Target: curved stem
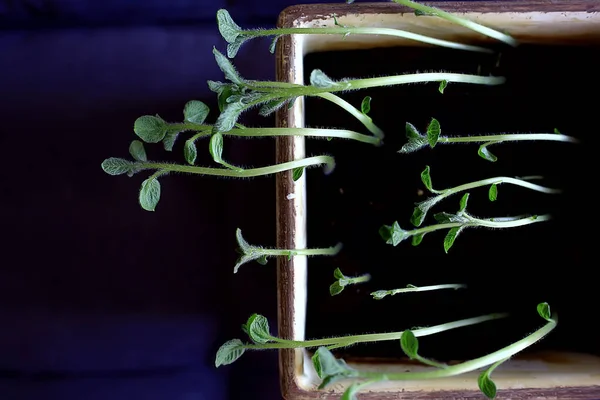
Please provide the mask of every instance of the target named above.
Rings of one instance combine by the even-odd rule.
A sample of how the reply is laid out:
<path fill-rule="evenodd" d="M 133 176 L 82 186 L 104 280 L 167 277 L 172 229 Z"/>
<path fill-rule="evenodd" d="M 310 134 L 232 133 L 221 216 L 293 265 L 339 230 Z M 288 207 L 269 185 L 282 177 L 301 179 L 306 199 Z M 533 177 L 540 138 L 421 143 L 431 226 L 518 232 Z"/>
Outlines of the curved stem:
<path fill-rule="evenodd" d="M 329 156 L 316 156 L 307 158 L 278 164 L 270 166 L 250 169 L 246 169 L 239 171 L 221 168 L 215 168 L 191 166 L 179 164 L 160 163 L 152 162 L 140 162 L 136 163 L 137 170 L 148 169 L 155 169 L 167 171 L 204 175 L 243 178 L 247 178 L 273 174 L 298 168 L 302 168 L 314 166 L 324 165 L 326 174 L 332 172 L 335 166 L 335 161 L 333 157 Z"/>
<path fill-rule="evenodd" d="M 477 52 L 492 53 L 493 51 L 487 48 L 439 39 L 398 29 L 391 28 L 363 27 L 347 27 L 338 26 L 334 27 L 310 28 L 308 27 L 304 28 L 300 27 L 258 30 L 260 29 L 239 31 L 240 34 L 250 38 L 258 37 L 299 34 L 313 34 L 358 35 L 376 35 L 397 37 L 448 48 Z"/>
<path fill-rule="evenodd" d="M 381 139 L 385 138 L 384 137 L 384 132 L 380 128 L 375 125 L 370 117 L 364 114 L 359 110 L 348 102 L 340 97 L 332 93 L 323 93 L 316 96 L 327 100 L 337 105 L 348 112 L 353 116 L 367 128 L 372 134 Z"/>
<path fill-rule="evenodd" d="M 237 129 L 235 128 L 222 134 L 226 135 L 244 137 L 259 137 L 282 136 L 301 136 L 326 138 L 331 137 L 355 140 L 361 142 L 376 145 L 381 145 L 381 139 L 377 137 L 368 135 L 361 134 L 355 131 L 339 129 L 303 128 L 251 128 Z"/>
<path fill-rule="evenodd" d="M 561 134 L 547 133 L 533 133 L 529 134 L 510 134 L 488 135 L 463 136 L 461 137 L 439 137 L 438 143 L 457 143 L 492 142 L 515 141 L 533 141 L 538 140 L 551 141 L 572 142 L 576 143 L 579 139 Z"/>
<path fill-rule="evenodd" d="M 401 338 L 403 331 L 397 332 L 373 334 L 356 335 L 300 341 L 289 340 L 277 338 L 272 338 L 277 343 L 255 344 L 247 344 L 244 348 L 257 350 L 264 349 L 303 348 L 311 348 L 334 345 L 337 347 L 345 347 L 357 343 L 397 340 Z M 484 322 L 508 317 L 507 313 L 495 313 L 482 316 L 464 319 L 430 327 L 417 329 L 412 331 L 416 337 L 427 336 L 462 327 L 478 324 Z"/>
<path fill-rule="evenodd" d="M 453 194 L 464 191 L 483 186 L 506 183 L 526 188 L 543 193 L 552 194 L 560 193 L 561 189 L 554 189 L 535 184 L 525 180 L 516 178 L 506 177 L 495 177 L 476 181 L 461 185 L 448 189 L 436 191 L 440 200 Z"/>
<path fill-rule="evenodd" d="M 462 289 L 468 286 L 465 284 L 442 284 L 438 285 L 434 285 L 417 287 L 415 286 L 404 288 L 395 289 L 387 290 L 379 290 L 370 294 L 377 299 L 381 299 L 387 296 L 391 296 L 402 293 L 418 292 L 438 290 L 447 289 Z"/>
<path fill-rule="evenodd" d="M 297 249 L 270 249 L 260 248 L 254 247 L 256 248 L 252 249 L 261 254 L 268 256 L 294 256 L 298 255 L 305 256 L 328 255 L 333 255 L 338 254 L 342 247 L 342 244 L 340 243 L 335 246 L 326 248 Z"/>

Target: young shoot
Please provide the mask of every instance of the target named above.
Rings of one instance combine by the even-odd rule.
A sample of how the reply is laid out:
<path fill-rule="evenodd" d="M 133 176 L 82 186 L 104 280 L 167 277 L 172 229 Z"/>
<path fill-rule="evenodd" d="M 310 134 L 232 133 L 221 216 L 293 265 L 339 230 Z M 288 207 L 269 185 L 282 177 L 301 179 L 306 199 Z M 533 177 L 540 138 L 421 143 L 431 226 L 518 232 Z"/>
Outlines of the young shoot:
<path fill-rule="evenodd" d="M 237 273 L 241 265 L 255 260 L 262 265 L 266 265 L 268 257 L 277 256 L 287 257 L 290 259 L 294 256 L 335 256 L 342 250 L 342 245 L 340 242 L 335 246 L 327 248 L 303 249 L 267 249 L 262 247 L 251 245 L 243 238 L 241 230 L 239 227 L 236 231 L 236 238 L 238 245 L 238 249 L 240 256 L 234 267 L 234 273 Z"/>
<path fill-rule="evenodd" d="M 415 208 L 411 217 L 411 222 L 415 227 L 419 227 L 424 221 L 429 210 L 438 203 L 448 197 L 461 192 L 484 186 L 489 186 L 488 193 L 488 197 L 491 202 L 496 201 L 498 196 L 498 186 L 504 183 L 518 186 L 543 193 L 552 194 L 556 194 L 562 192 L 558 189 L 553 189 L 538 185 L 530 182 L 530 180 L 543 178 L 539 176 L 533 176 L 521 178 L 516 178 L 500 176 L 476 181 L 464 184 L 451 188 L 440 190 L 433 189 L 430 171 L 430 167 L 427 165 L 421 174 L 421 180 L 427 190 L 436 195 L 425 200 L 417 203 Z"/>
<path fill-rule="evenodd" d="M 339 294 L 343 291 L 346 286 L 368 282 L 371 278 L 371 274 L 364 274 L 360 276 L 354 277 L 348 277 L 343 274 L 339 268 L 336 268 L 333 275 L 336 280 L 334 283 L 330 285 L 330 293 L 332 297 Z"/>
<path fill-rule="evenodd" d="M 325 35 L 340 35 L 344 37 L 351 35 L 376 35 L 397 37 L 443 47 L 461 50 L 490 53 L 493 51 L 486 48 L 444 40 L 399 29 L 379 27 L 355 27 L 340 25 L 334 15 L 332 18 L 335 26 L 323 27 L 298 27 L 267 29 L 243 29 L 235 23 L 228 11 L 224 9 L 217 10 L 217 21 L 219 30 L 222 36 L 228 44 L 227 49 L 227 54 L 229 58 L 234 58 L 243 44 L 252 39 L 260 37 L 273 37 L 270 47 L 270 52 L 274 53 L 276 48 L 276 44 L 279 38 L 285 35 L 302 34 Z"/>
<path fill-rule="evenodd" d="M 181 173 L 221 177 L 248 178 L 275 174 L 281 172 L 307 168 L 315 166 L 323 166 L 326 174 L 331 173 L 335 167 L 334 157 L 323 155 L 263 167 L 246 169 L 236 168 L 212 168 L 151 161 L 147 160 L 143 144 L 135 140 L 130 146 L 130 151 L 134 161 L 114 157 L 105 159 L 100 166 L 108 174 L 113 176 L 125 174 L 130 177 L 141 171 L 148 170 L 155 170 L 154 174 L 142 182 L 139 194 L 139 201 L 142 208 L 148 211 L 154 211 L 160 199 L 161 193 L 161 187 L 158 178 L 171 173 Z"/>
<path fill-rule="evenodd" d="M 465 284 L 445 284 L 425 286 L 418 287 L 410 284 L 403 288 L 388 290 L 379 290 L 371 293 L 371 297 L 372 295 L 375 300 L 380 300 L 388 296 L 393 296 L 397 294 L 405 293 L 420 292 L 437 290 L 450 289 L 463 289 L 467 287 Z"/>
<path fill-rule="evenodd" d="M 509 35 L 459 16 L 442 10 L 436 7 L 427 6 L 410 0 L 392 0 L 396 3 L 411 8 L 415 10 L 415 15 L 422 16 L 436 16 L 479 33 L 483 35 L 503 42 L 511 46 L 515 47 L 519 44 L 518 41 Z M 354 2 L 354 0 L 346 0 L 346 3 L 350 4 Z"/>
<path fill-rule="evenodd" d="M 214 132 L 226 132 L 233 129 L 241 114 L 250 109 L 260 106 L 259 114 L 268 115 L 284 106 L 292 104 L 298 97 L 309 96 L 320 96 L 327 94 L 379 87 L 416 83 L 441 82 L 448 82 L 483 85 L 499 85 L 505 82 L 505 77 L 486 76 L 444 72 L 434 72 L 396 75 L 370 78 L 333 80 L 320 70 L 313 70 L 310 76 L 310 85 L 302 85 L 279 82 L 268 82 L 250 81 L 241 77 L 229 59 L 215 49 L 212 49 L 217 63 L 228 83 L 209 81 L 209 88 L 218 95 L 219 103 L 223 105 L 223 109 L 215 123 Z"/>
<path fill-rule="evenodd" d="M 463 143 L 482 143 L 478 149 L 478 153 L 480 157 L 488 161 L 493 162 L 497 161 L 497 157 L 489 151 L 488 146 L 505 142 L 518 141 L 552 141 L 578 143 L 577 139 L 557 132 L 551 133 L 505 133 L 485 135 L 479 135 L 455 137 L 449 137 L 441 136 L 441 129 L 439 121 L 433 117 L 427 128 L 426 134 L 421 134 L 412 123 L 407 123 L 405 128 L 408 141 L 401 149 L 399 153 L 411 153 L 427 146 L 433 148 L 438 144 Z"/>
<path fill-rule="evenodd" d="M 417 247 L 422 241 L 424 236 L 428 233 L 440 230 L 449 230 L 444 240 L 444 250 L 447 253 L 454 243 L 459 234 L 466 228 L 473 227 L 480 227 L 496 229 L 502 229 L 519 227 L 550 220 L 550 215 L 539 215 L 491 218 L 483 219 L 472 216 L 466 212 L 466 208 L 469 196 L 468 192 L 460 199 L 460 206 L 458 212 L 453 214 L 443 212 L 433 215 L 438 222 L 437 224 L 411 230 L 403 230 L 400 226 L 397 221 L 390 226 L 385 225 L 380 228 L 379 233 L 382 238 L 388 244 L 396 246 L 401 242 L 412 237 L 412 245 Z"/>
<path fill-rule="evenodd" d="M 247 350 L 291 349 L 300 348 L 315 348 L 323 346 L 330 348 L 340 348 L 362 343 L 367 343 L 398 340 L 402 338 L 404 331 L 383 333 L 355 335 L 298 341 L 283 339 L 271 334 L 269 329 L 268 320 L 263 316 L 254 313 L 242 327 L 243 331 L 250 337 L 251 343 L 245 343 L 238 339 L 229 340 L 221 346 L 216 355 L 215 362 L 216 367 L 230 364 L 235 361 Z M 489 321 L 505 318 L 509 315 L 505 313 L 495 313 L 451 322 L 412 330 L 412 334 L 416 337 L 427 336 L 462 327 L 470 326 Z"/>
<path fill-rule="evenodd" d="M 377 372 L 358 370 L 347 365 L 343 359 L 336 359 L 329 349 L 325 347 L 319 347 L 313 357 L 313 364 L 318 375 L 322 382 L 318 388 L 322 389 L 334 382 L 351 379 L 364 382 L 372 382 L 384 380 L 393 381 L 423 380 L 443 378 L 460 375 L 486 367 L 493 366 L 487 371 L 491 372 L 497 365 L 533 345 L 551 332 L 557 325 L 557 315 L 550 315 L 550 306 L 546 303 L 538 304 L 538 314 L 546 320 L 546 324 L 534 332 L 524 338 L 496 351 L 484 356 L 457 364 L 451 365 L 442 364 L 420 357 L 418 353 L 418 344 L 416 331 L 412 331 L 413 335 L 402 335 L 401 346 L 404 352 L 412 358 L 420 361 L 432 367 L 424 371 L 416 372 Z M 491 399 L 495 393 L 495 385 L 490 384 L 489 372 L 485 377 L 478 378 L 478 384 L 483 394 Z M 353 389 L 353 393 L 355 396 L 357 390 Z"/>

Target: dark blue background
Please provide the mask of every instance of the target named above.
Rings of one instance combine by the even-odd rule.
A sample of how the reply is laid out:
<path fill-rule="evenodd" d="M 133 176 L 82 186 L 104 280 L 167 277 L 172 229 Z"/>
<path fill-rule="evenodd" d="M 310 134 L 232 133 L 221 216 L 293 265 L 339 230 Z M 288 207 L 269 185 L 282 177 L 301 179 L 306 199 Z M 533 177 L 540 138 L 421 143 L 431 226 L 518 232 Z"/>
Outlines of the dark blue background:
<path fill-rule="evenodd" d="M 157 113 L 171 122 L 181 121 L 183 104 L 192 98 L 205 101 L 215 109 L 214 95 L 206 87 L 207 79 L 223 79 L 212 58 L 211 47 L 225 48 L 214 23 L 216 10 L 225 6 L 242 27 L 273 27 L 280 11 L 296 2 L 275 0 L 0 0 L 0 184 L 1 255 L 0 262 L 0 399 L 173 400 L 279 399 L 277 352 L 247 354 L 235 364 L 215 370 L 213 362 L 216 348 L 227 339 L 241 336 L 240 326 L 252 312 L 263 313 L 275 326 L 276 290 L 274 266 L 249 265 L 233 276 L 235 227 L 242 228 L 249 241 L 269 246 L 275 241 L 274 178 L 259 178 L 249 182 L 173 175 L 162 180 L 163 197 L 155 213 L 144 212 L 137 203 L 137 192 L 143 177 L 111 177 L 101 172 L 100 161 L 111 156 L 126 157 L 134 120 L 140 115 Z M 263 40 L 245 45 L 235 61 L 242 74 L 253 79 L 274 79 L 275 61 Z M 274 161 L 273 140 L 227 142 L 226 158 L 243 165 L 265 165 Z M 152 158 L 181 161 L 181 146 L 169 155 L 156 146 L 149 150 Z M 247 122 L 256 125 L 271 125 L 273 120 L 256 118 Z"/>

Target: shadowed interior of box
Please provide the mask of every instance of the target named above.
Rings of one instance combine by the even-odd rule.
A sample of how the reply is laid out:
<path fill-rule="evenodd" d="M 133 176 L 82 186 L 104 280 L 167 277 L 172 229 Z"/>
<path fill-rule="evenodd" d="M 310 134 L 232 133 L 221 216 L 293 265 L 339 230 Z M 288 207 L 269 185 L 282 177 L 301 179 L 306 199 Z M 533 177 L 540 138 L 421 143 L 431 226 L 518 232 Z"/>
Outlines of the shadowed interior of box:
<path fill-rule="evenodd" d="M 595 333 L 593 311 L 600 301 L 595 297 L 593 223 L 594 156 L 599 137 L 594 119 L 598 106 L 594 99 L 600 85 L 594 74 L 600 69 L 600 24 L 586 24 L 587 35 L 572 27 L 557 31 L 556 45 L 547 35 L 536 44 L 535 30 L 521 35 L 526 43 L 515 49 L 497 45 L 499 56 L 411 45 L 349 51 L 347 42 L 331 51 L 315 41 L 304 42 L 303 78 L 307 83 L 310 72 L 317 67 L 334 79 L 380 76 L 429 71 L 441 71 L 506 76 L 507 82 L 499 87 L 450 83 L 442 95 L 436 83 L 369 89 L 342 95 L 357 107 L 365 96 L 372 96 L 370 117 L 386 132 L 385 145 L 379 148 L 352 141 L 306 140 L 306 156 L 328 153 L 336 157 L 337 169 L 329 176 L 309 170 L 307 181 L 307 247 L 323 247 L 342 241 L 345 247 L 336 258 L 316 257 L 308 260 L 306 338 L 398 331 L 417 326 L 428 326 L 495 312 L 510 312 L 509 318 L 419 339 L 422 356 L 453 362 L 482 356 L 522 338 L 545 323 L 536 313 L 536 304 L 546 301 L 559 316 L 559 326 L 548 337 L 496 372 L 497 381 L 505 386 L 544 387 L 563 380 L 570 386 L 592 384 L 600 379 L 600 344 Z M 429 164 L 434 188 L 442 189 L 489 177 L 543 175 L 539 184 L 564 190 L 560 195 L 543 194 L 504 184 L 499 187 L 497 202 L 488 201 L 487 187 L 472 190 L 467 211 L 482 218 L 527 214 L 552 214 L 553 220 L 511 230 L 465 229 L 447 255 L 442 248 L 445 232 L 429 233 L 417 248 L 405 241 L 396 247 L 385 244 L 378 234 L 379 226 L 397 221 L 404 229 L 412 229 L 409 219 L 415 203 L 428 197 L 418 175 Z M 546 142 L 507 143 L 489 147 L 499 160 L 494 164 L 477 157 L 478 144 L 440 145 L 410 154 L 397 153 L 405 142 L 405 122 L 411 122 L 423 132 L 433 116 L 441 123 L 442 135 L 455 136 L 498 133 L 551 133 L 556 129 L 582 141 L 578 144 Z M 343 128 L 365 133 L 366 129 L 339 107 L 318 98 L 305 99 L 305 126 Z M 368 362 L 396 363 L 404 358 L 398 341 L 350 347 L 334 354 L 372 369 Z M 465 282 L 467 290 L 402 294 L 376 301 L 368 295 L 373 290 Z M 328 294 L 336 266 L 349 276 L 371 273 L 371 282 L 349 288 L 335 298 Z M 461 195 L 455 195 L 437 205 L 431 212 L 456 212 Z M 473 388 L 462 380 L 448 380 L 447 384 L 436 382 L 432 388 Z M 423 388 L 415 381 L 404 388 Z M 451 35 L 469 41 L 465 33 Z M 424 226 L 435 222 L 430 214 Z M 540 381 L 540 374 L 553 378 Z M 553 20 L 545 16 L 546 25 Z"/>

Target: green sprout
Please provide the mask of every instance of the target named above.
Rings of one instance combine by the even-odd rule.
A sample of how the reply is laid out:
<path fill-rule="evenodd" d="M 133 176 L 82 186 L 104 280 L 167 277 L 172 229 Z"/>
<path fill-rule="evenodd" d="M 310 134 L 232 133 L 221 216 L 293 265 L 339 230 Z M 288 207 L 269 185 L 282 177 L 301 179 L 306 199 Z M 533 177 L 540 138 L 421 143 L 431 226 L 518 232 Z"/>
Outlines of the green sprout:
<path fill-rule="evenodd" d="M 236 238 L 240 255 L 234 267 L 234 273 L 237 273 L 241 265 L 255 260 L 264 266 L 267 262 L 268 257 L 277 256 L 282 256 L 290 259 L 294 256 L 335 256 L 342 250 L 342 245 L 340 242 L 335 246 L 327 248 L 305 249 L 267 249 L 262 247 L 251 245 L 243 238 L 241 230 L 239 227 L 236 231 Z"/>
<path fill-rule="evenodd" d="M 489 218 L 483 219 L 472 216 L 466 212 L 466 208 L 469 196 L 468 192 L 461 198 L 459 210 L 456 214 L 445 213 L 445 212 L 433 215 L 439 223 L 425 227 L 412 230 L 403 230 L 396 220 L 391 226 L 385 225 L 380 228 L 379 233 L 383 240 L 394 246 L 411 237 L 413 246 L 419 245 L 425 234 L 439 230 L 449 230 L 444 240 L 444 250 L 447 253 L 454 243 L 459 234 L 466 228 L 473 227 L 482 227 L 496 229 L 502 229 L 519 227 L 550 220 L 550 215 L 539 215 Z"/>
<path fill-rule="evenodd" d="M 330 349 L 346 347 L 361 343 L 367 343 L 400 340 L 405 331 L 332 337 L 299 341 L 280 338 L 270 333 L 268 321 L 265 317 L 254 313 L 242 327 L 245 333 L 249 336 L 251 343 L 245 343 L 238 339 L 229 340 L 220 347 L 216 354 L 215 363 L 217 367 L 233 363 L 248 350 L 289 349 L 303 348 L 310 349 L 324 346 Z M 473 325 L 508 317 L 507 313 L 494 313 L 481 316 L 459 320 L 429 327 L 412 330 L 412 334 L 416 337 L 427 336 L 454 329 Z"/>
<path fill-rule="evenodd" d="M 337 280 L 332 284 L 330 286 L 330 292 L 331 296 L 338 295 L 343 291 L 346 286 L 354 284 L 358 284 L 368 282 L 371 278 L 371 274 L 365 274 L 360 276 L 354 277 L 348 277 L 343 274 L 339 268 L 336 268 L 334 272 L 334 278 Z"/>
<path fill-rule="evenodd" d="M 421 175 L 421 180 L 427 190 L 436 195 L 425 200 L 417 203 L 415 208 L 411 217 L 411 223 L 418 228 L 424 221 L 429 210 L 438 203 L 444 199 L 455 194 L 468 190 L 489 185 L 488 197 L 491 202 L 496 201 L 498 196 L 498 186 L 504 183 L 518 186 L 543 193 L 552 194 L 560 193 L 562 190 L 549 188 L 529 182 L 530 180 L 541 179 L 541 176 L 534 176 L 518 178 L 499 176 L 476 181 L 464 184 L 451 188 L 440 190 L 433 189 L 429 166 L 426 166 Z"/>
<path fill-rule="evenodd" d="M 465 284 L 445 284 L 425 286 L 418 287 L 410 284 L 403 288 L 387 290 L 379 290 L 371 293 L 374 299 L 380 300 L 388 296 L 392 296 L 398 294 L 405 293 L 420 292 L 437 290 L 448 289 L 463 289 L 467 287 Z"/>
<path fill-rule="evenodd" d="M 517 141 L 553 141 L 577 143 L 578 139 L 558 133 L 521 133 L 511 134 L 507 133 L 486 135 L 479 135 L 455 137 L 447 137 L 441 136 L 441 129 L 439 121 L 433 117 L 427 128 L 426 134 L 421 134 L 412 123 L 406 123 L 406 135 L 408 142 L 403 146 L 399 152 L 404 154 L 414 152 L 426 146 L 433 148 L 438 144 L 465 143 L 482 143 L 479 148 L 478 152 L 479 156 L 488 161 L 494 162 L 497 161 L 497 157 L 489 151 L 487 147 L 504 142 Z"/>
<path fill-rule="evenodd" d="M 490 378 L 491 371 L 501 363 L 536 343 L 550 333 L 556 327 L 558 320 L 556 315 L 551 315 L 548 303 L 539 303 L 538 308 L 539 315 L 546 320 L 546 324 L 526 337 L 507 346 L 482 357 L 452 365 L 446 365 L 421 357 L 418 353 L 419 346 L 416 331 L 405 331 L 401 338 L 401 348 L 409 358 L 417 360 L 434 368 L 420 372 L 402 372 L 398 373 L 362 371 L 349 366 L 341 359 L 336 359 L 329 349 L 325 347 L 319 347 L 313 357 L 313 363 L 316 371 L 322 382 L 318 388 L 322 389 L 337 381 L 352 379 L 363 385 L 380 381 L 391 381 L 424 380 L 442 378 L 460 375 L 486 367 L 491 366 L 486 375 L 478 377 L 478 385 L 485 396 L 491 399 L 495 396 L 496 388 Z M 356 386 L 350 386 L 345 392 L 352 391 L 354 396 L 356 395 Z"/>

